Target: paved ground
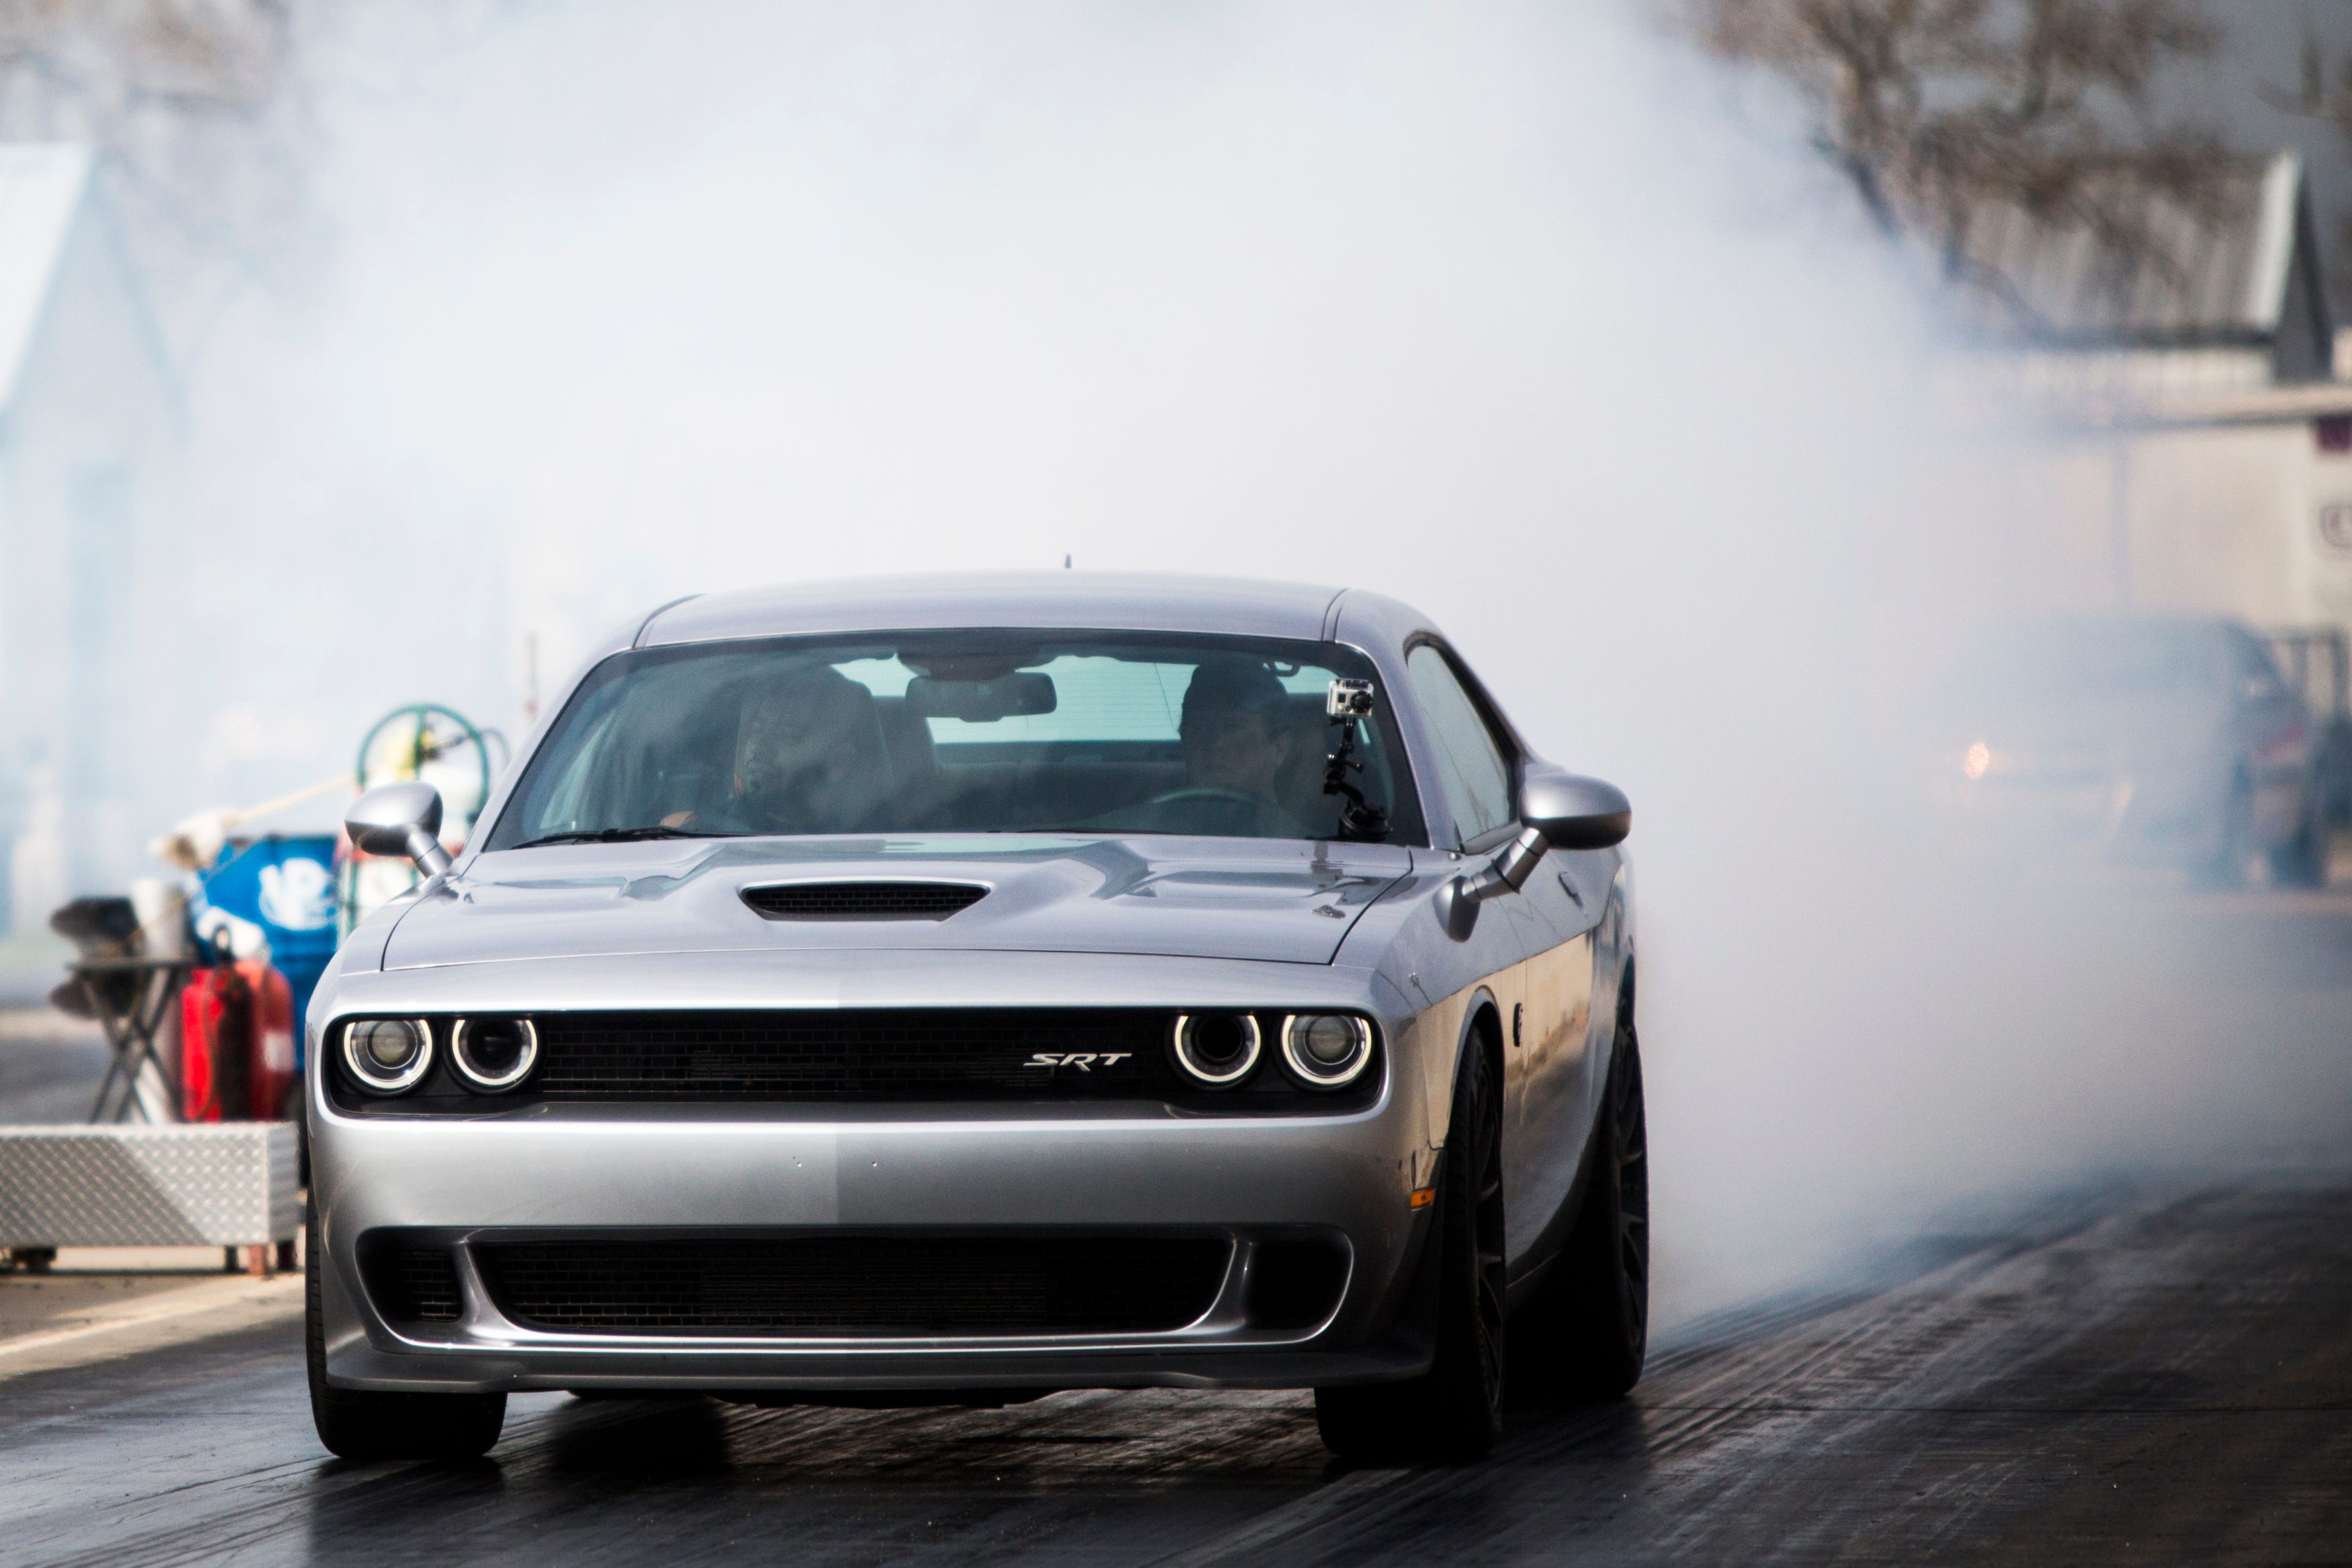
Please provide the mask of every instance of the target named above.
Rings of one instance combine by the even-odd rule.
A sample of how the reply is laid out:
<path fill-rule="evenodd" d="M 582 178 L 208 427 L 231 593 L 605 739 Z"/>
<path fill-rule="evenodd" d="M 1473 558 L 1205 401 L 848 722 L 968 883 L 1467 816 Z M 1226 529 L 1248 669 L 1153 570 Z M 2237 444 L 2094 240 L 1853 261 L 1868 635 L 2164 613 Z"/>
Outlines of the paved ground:
<path fill-rule="evenodd" d="M 196 1281 L 220 1277 L 225 1260 L 221 1249 L 202 1248 L 158 1249 L 65 1249 L 50 1271 L 38 1273 L 17 1270 L 0 1272 L 0 1340 L 88 1320 L 90 1315 L 126 1301 L 181 1289 Z"/>
<path fill-rule="evenodd" d="M 310 1435 L 293 1324 L 0 1384 L 0 1562 L 52 1564 L 713 1562 L 877 1563 L 2336 1563 L 2352 1561 L 2352 1188 L 2270 1186 L 2137 1206 L 1979 1249 L 1892 1290 L 1702 1330 L 1658 1357 L 1635 1398 L 1602 1409 L 1520 1410 L 1500 1452 L 1469 1468 L 1346 1472 L 1326 1461 L 1302 1396 L 1074 1394 L 996 1412 L 758 1411 L 712 1404 L 519 1399 L 491 1458 L 470 1467 L 350 1466 L 325 1458 Z"/>
<path fill-rule="evenodd" d="M 2330 894 L 2201 898 L 2151 906 L 2196 961 L 2188 983 L 2151 996 L 2193 1053 L 2167 1063 L 2129 1033 L 2081 1048 L 2082 1071 L 2170 1078 L 2179 1096 L 2117 1100 L 2102 1115 L 2150 1118 L 2155 1145 L 2179 1148 L 2165 1192 L 2113 1184 L 1882 1273 L 1877 1285 L 1675 1327 L 1633 1399 L 1604 1408 L 1517 1410 L 1505 1446 L 1475 1467 L 1348 1472 L 1328 1459 L 1304 1395 L 1076 1394 L 993 1412 L 758 1411 L 709 1403 L 518 1398 L 492 1456 L 470 1467 L 349 1466 L 324 1456 L 310 1429 L 299 1352 L 298 1281 L 143 1277 L 0 1281 L 0 1564 L 669 1562 L 1196 1563 L 2352 1563 L 2352 1177 L 2284 1184 L 2234 1176 L 2214 1142 L 2180 1142 L 2181 1105 L 2222 1104 L 2216 1126 L 2248 1130 L 2255 1166 L 2284 1155 L 2327 1164 L 2352 1143 L 2352 896 Z M 103 1053 L 48 1018 L 0 1015 L 0 1121 L 79 1120 Z"/>
<path fill-rule="evenodd" d="M 96 1024 L 75 1019 L 39 1004 L 10 1007 L 0 996 L 0 1124 L 41 1124 L 83 1122 L 87 1116 L 108 1060 L 103 1033 Z"/>

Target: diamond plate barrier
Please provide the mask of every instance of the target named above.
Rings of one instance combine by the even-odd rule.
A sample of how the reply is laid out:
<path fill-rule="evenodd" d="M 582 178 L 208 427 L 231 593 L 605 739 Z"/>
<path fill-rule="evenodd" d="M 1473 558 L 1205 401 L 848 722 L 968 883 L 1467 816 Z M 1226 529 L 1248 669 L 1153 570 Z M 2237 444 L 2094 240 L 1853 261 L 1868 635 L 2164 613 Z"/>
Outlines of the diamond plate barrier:
<path fill-rule="evenodd" d="M 299 1227 L 296 1130 L 291 1123 L 191 1124 L 0 1127 L 0 1247 L 256 1245 L 291 1239 Z"/>

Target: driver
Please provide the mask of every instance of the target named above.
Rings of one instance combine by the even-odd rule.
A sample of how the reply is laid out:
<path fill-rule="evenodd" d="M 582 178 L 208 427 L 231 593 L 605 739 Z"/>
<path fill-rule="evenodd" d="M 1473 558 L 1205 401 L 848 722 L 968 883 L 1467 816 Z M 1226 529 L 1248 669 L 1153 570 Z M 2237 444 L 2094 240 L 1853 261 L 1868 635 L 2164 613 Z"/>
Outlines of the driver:
<path fill-rule="evenodd" d="M 730 794 L 724 824 L 701 821 L 690 810 L 662 819 L 667 825 L 709 827 L 746 833 L 822 834 L 856 831 L 890 788 L 887 758 L 883 756 L 870 693 L 862 685 L 822 664 L 813 669 L 793 669 L 768 677 L 747 692 L 739 714 Z"/>
<path fill-rule="evenodd" d="M 1196 668 L 1182 701 L 1179 736 L 1189 788 L 1230 790 L 1256 798 L 1281 822 L 1290 819 L 1276 803 L 1281 785 L 1300 745 L 1295 727 L 1287 723 L 1290 699 L 1276 677 L 1261 660 L 1238 656 L 1205 661 Z"/>

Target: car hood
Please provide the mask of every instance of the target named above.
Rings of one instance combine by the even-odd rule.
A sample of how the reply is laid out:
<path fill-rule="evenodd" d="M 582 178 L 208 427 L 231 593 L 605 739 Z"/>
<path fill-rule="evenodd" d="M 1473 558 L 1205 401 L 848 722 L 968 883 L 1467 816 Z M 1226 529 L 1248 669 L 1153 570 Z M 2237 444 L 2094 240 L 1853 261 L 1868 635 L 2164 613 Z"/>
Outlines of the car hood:
<path fill-rule="evenodd" d="M 1328 963 L 1361 911 L 1412 867 L 1405 849 L 1283 841 L 1142 837 L 987 837 L 666 841 L 640 844 L 551 846 L 478 854 L 445 888 L 422 897 L 397 921 L 383 953 L 387 970 L 513 959 L 699 952 L 861 948 L 1096 953 Z M 743 889 L 774 883 L 869 880 L 958 882 L 986 886 L 987 896 L 941 920 L 767 919 L 744 903 Z"/>
<path fill-rule="evenodd" d="M 1986 740 L 1996 753 L 2012 752 L 2038 764 L 2066 758 L 2097 758 L 2135 764 L 2201 758 L 2225 747 L 2229 707 L 2200 693 L 2129 695 L 2104 701 L 2063 701 L 2055 698 L 2000 707 L 1989 704 L 1961 712 L 1955 733 L 1965 733 L 1968 741 Z"/>

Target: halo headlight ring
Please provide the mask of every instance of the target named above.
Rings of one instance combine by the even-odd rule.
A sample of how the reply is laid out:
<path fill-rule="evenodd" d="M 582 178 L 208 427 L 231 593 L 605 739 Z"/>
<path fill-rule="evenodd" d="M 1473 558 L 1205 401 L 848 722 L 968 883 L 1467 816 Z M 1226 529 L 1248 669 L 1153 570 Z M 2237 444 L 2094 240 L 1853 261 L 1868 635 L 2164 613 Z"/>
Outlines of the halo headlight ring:
<path fill-rule="evenodd" d="M 1172 1052 L 1181 1071 L 1198 1084 L 1214 1088 L 1230 1087 L 1246 1079 L 1256 1068 L 1262 1056 L 1261 1033 L 1255 1017 L 1245 1013 L 1179 1014 L 1171 1030 Z M 1233 1030 L 1234 1039 L 1230 1051 L 1218 1051 L 1225 1028 Z"/>
<path fill-rule="evenodd" d="M 428 1021 L 421 1019 L 366 1019 L 348 1020 L 341 1025 L 341 1055 L 344 1068 L 357 1085 L 369 1093 L 386 1096 L 403 1093 L 414 1088 L 431 1071 L 434 1056 L 433 1030 Z M 404 1058 L 398 1049 L 404 1040 L 410 1050 Z"/>
<path fill-rule="evenodd" d="M 457 1078 L 468 1090 L 485 1094 L 509 1091 L 524 1082 L 536 1067 L 538 1049 L 535 1027 L 529 1018 L 457 1019 L 452 1030 L 451 1060 Z M 505 1036 L 493 1045 L 493 1035 Z"/>
<path fill-rule="evenodd" d="M 1285 1017 L 1281 1032 L 1281 1052 L 1286 1067 L 1298 1081 L 1311 1088 L 1329 1090 L 1344 1087 L 1360 1078 L 1372 1060 L 1373 1034 L 1370 1022 L 1360 1018 L 1341 1014 L 1295 1014 Z"/>

